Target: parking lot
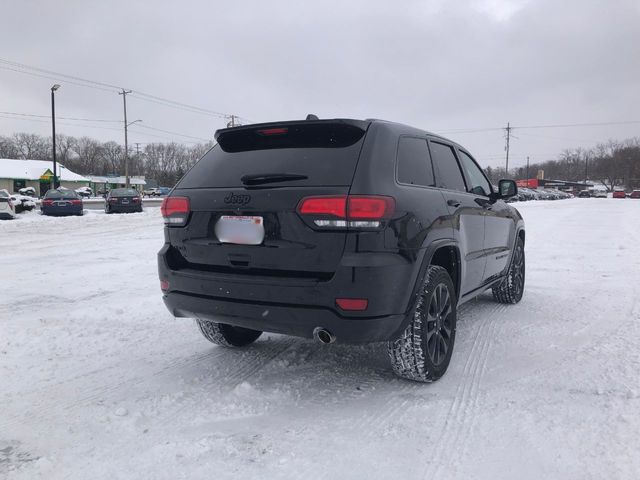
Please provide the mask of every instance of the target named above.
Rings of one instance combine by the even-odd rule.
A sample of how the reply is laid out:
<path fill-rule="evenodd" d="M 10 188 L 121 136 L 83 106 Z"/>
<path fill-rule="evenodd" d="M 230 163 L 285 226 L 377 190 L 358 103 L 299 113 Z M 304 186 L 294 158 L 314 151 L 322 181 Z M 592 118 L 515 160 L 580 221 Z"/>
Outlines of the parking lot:
<path fill-rule="evenodd" d="M 140 213 L 113 216 L 89 208 L 82 217 L 49 218 L 33 212 L 20 215 L 17 220 L 0 222 L 2 294 L 0 305 L 0 475 L 18 479 L 197 478 L 236 478 L 241 470 L 243 478 L 317 478 L 395 478 L 399 470 L 410 477 L 476 479 L 513 478 L 638 478 L 640 441 L 640 200 L 577 199 L 515 203 L 527 223 L 527 280 L 523 302 L 512 306 L 496 304 L 488 293 L 461 308 L 455 349 L 448 373 L 435 384 L 418 384 L 395 378 L 388 364 L 384 345 L 319 345 L 309 340 L 265 334 L 253 347 L 233 352 L 205 342 L 191 320 L 172 318 L 162 303 L 154 258 L 163 241 L 162 220 L 157 206 Z"/>

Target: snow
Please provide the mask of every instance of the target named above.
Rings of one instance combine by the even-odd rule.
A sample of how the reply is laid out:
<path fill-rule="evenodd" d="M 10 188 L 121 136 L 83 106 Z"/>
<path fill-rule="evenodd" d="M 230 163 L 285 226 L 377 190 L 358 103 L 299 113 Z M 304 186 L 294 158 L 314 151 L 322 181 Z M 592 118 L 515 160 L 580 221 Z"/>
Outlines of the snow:
<path fill-rule="evenodd" d="M 163 240 L 159 208 L 148 208 L 142 213 L 115 216 L 88 210 L 84 216 L 56 218 L 27 213 L 12 221 L 0 222 L 0 239 L 14 247 L 0 250 L 0 272 L 4 278 L 24 278 L 24 289 L 0 293 L 0 477 L 15 479 L 193 479 L 204 478 L 493 479 L 638 479 L 640 473 L 640 200 L 573 199 L 516 203 L 527 224 L 527 284 L 523 302 L 514 306 L 495 304 L 488 293 L 460 308 L 457 340 L 449 372 L 438 382 L 425 385 L 397 379 L 390 370 L 384 345 L 320 345 L 308 340 L 266 334 L 251 348 L 233 351 L 209 344 L 189 319 L 174 319 L 162 305 L 155 258 Z"/>
<path fill-rule="evenodd" d="M 38 180 L 48 170 L 53 171 L 53 165 L 52 161 L 36 160 L 10 159 L 0 159 L 0 178 L 8 178 L 30 180 Z M 88 179 L 67 169 L 64 165 L 58 163 L 57 174 L 60 181 L 69 181 L 88 182 Z"/>

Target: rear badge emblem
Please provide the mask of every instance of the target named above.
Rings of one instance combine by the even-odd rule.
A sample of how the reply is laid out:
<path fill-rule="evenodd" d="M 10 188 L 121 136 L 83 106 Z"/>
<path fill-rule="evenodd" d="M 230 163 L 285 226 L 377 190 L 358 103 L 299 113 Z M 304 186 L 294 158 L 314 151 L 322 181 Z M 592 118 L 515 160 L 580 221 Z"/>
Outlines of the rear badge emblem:
<path fill-rule="evenodd" d="M 224 204 L 230 204 L 245 205 L 249 203 L 251 199 L 251 195 L 241 194 L 237 194 L 231 193 L 224 198 Z"/>

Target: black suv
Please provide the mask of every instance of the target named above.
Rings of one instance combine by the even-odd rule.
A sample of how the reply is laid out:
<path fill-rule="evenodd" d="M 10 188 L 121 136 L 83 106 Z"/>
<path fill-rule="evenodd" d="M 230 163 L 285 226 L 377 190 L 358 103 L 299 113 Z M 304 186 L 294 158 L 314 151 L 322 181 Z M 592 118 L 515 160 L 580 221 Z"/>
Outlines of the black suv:
<path fill-rule="evenodd" d="M 195 318 L 203 335 L 213 343 L 236 348 L 252 343 L 265 331 L 316 339 L 321 342 L 386 342 L 394 371 L 403 377 L 419 381 L 433 381 L 444 375 L 451 357 L 456 331 L 456 307 L 491 287 L 498 303 L 517 303 L 524 290 L 524 223 L 518 211 L 501 200 L 517 194 L 516 182 L 501 179 L 497 193 L 467 150 L 447 139 L 409 126 L 379 120 L 317 119 L 242 126 L 220 130 L 215 133 L 217 143 L 179 182 L 160 208 L 165 221 L 165 243 L 159 254 L 159 275 L 165 304 L 174 316 Z"/>

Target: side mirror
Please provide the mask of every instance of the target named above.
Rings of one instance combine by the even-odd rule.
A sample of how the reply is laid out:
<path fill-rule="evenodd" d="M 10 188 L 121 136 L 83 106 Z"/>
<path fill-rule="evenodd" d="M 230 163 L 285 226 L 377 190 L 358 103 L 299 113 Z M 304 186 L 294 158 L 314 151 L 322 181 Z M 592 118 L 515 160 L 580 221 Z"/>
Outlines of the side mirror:
<path fill-rule="evenodd" d="M 517 185 L 515 181 L 507 179 L 503 179 L 499 181 L 498 188 L 497 198 L 506 199 L 517 195 L 518 191 Z"/>

